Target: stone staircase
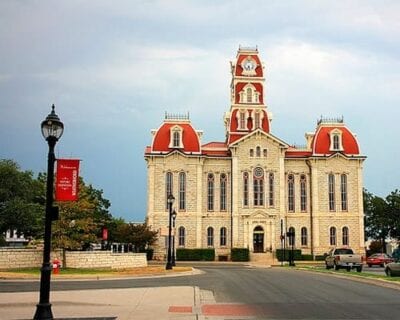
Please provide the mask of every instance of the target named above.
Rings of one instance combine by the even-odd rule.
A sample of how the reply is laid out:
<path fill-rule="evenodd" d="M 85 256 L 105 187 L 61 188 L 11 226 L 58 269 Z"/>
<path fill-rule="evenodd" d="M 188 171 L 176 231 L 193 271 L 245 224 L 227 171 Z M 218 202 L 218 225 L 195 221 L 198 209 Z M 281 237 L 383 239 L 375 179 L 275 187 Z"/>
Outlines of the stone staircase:
<path fill-rule="evenodd" d="M 254 253 L 250 252 L 250 262 L 251 264 L 262 265 L 273 265 L 277 263 L 277 260 L 276 260 L 271 252 Z"/>

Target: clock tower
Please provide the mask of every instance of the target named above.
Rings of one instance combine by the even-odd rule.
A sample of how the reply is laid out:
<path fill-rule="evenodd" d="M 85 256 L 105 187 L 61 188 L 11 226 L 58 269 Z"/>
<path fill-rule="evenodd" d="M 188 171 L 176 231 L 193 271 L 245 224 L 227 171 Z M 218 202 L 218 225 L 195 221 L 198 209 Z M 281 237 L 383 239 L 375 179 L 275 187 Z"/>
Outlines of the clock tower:
<path fill-rule="evenodd" d="M 264 72 L 264 67 L 259 57 L 258 48 L 239 47 L 235 61 L 231 62 L 231 71 L 232 75 L 231 88 L 231 106 L 230 111 L 226 113 L 225 120 L 227 143 L 229 145 L 249 133 L 255 130 L 261 130 L 265 132 L 270 132 L 270 118 L 267 112 L 264 102 L 264 87 L 265 83 Z"/>

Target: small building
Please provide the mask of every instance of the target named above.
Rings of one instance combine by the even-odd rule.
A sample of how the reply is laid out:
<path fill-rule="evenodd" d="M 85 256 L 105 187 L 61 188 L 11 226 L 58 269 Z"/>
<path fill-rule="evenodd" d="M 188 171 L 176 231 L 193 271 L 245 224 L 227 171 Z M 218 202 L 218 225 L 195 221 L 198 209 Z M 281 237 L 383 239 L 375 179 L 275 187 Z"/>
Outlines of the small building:
<path fill-rule="evenodd" d="M 231 95 L 230 108 L 224 115 L 225 139 L 217 142 L 202 142 L 202 131 L 195 129 L 188 115 L 167 115 L 158 129 L 152 131 L 152 143 L 146 147 L 144 156 L 147 163 L 148 194 L 147 221 L 152 230 L 165 231 L 168 225 L 168 212 L 167 195 L 172 194 L 175 198 L 174 208 L 177 212 L 175 248 L 215 248 L 217 257 L 229 255 L 231 248 L 249 248 L 252 259 L 257 259 L 257 255 L 272 256 L 276 250 L 286 246 L 293 246 L 304 254 L 321 255 L 334 246 L 349 246 L 359 253 L 365 253 L 363 211 L 363 186 L 362 171 L 365 158 L 361 153 L 357 138 L 344 123 L 343 118 L 334 119 L 320 118 L 314 130 L 305 134 L 305 145 L 301 147 L 290 145 L 272 133 L 272 115 L 265 101 L 265 67 L 260 58 L 257 48 L 239 48 L 235 61 L 231 62 L 232 81 L 230 87 Z M 160 237 L 154 248 L 155 257 L 164 258 L 166 250 L 166 232 L 159 232 Z M 285 234 L 292 230 L 296 236 L 292 239 L 286 239 Z M 210 117 L 218 116 L 210 113 Z"/>
<path fill-rule="evenodd" d="M 29 242 L 29 240 L 25 238 L 23 233 L 21 233 L 16 230 L 7 230 L 5 234 L 5 239 L 7 246 L 12 247 L 21 247 L 26 246 Z"/>

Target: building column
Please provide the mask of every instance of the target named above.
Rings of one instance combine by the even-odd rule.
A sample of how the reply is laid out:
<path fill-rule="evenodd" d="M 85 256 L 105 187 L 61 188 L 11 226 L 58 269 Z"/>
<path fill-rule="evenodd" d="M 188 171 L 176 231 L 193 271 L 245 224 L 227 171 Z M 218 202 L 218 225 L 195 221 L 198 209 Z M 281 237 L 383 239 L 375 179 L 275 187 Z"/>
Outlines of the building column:
<path fill-rule="evenodd" d="M 318 175 L 318 170 L 315 166 L 312 166 L 311 176 L 312 182 L 312 196 L 313 218 L 313 225 L 311 226 L 313 234 L 313 238 L 314 246 L 313 244 L 314 251 L 320 246 L 319 227 L 319 221 L 320 217 L 319 212 L 319 196 Z"/>
<path fill-rule="evenodd" d="M 147 183 L 148 187 L 147 200 L 148 205 L 147 208 L 147 216 L 148 220 L 147 222 L 149 226 L 153 226 L 154 224 L 154 197 L 155 193 L 154 186 L 154 165 L 152 160 L 148 158 L 147 163 L 148 172 L 147 177 Z"/>
<path fill-rule="evenodd" d="M 359 231 L 360 247 L 365 249 L 364 228 L 364 218 L 363 197 L 363 185 L 362 164 L 362 160 L 359 160 L 358 173 L 358 204 L 359 224 Z"/>
<path fill-rule="evenodd" d="M 238 242 L 239 236 L 239 226 L 238 199 L 240 199 L 238 192 L 238 185 L 239 187 L 238 180 L 238 162 L 237 157 L 236 157 L 232 155 L 232 187 L 232 220 L 233 218 L 232 233 L 233 247 L 237 247 L 239 246 Z"/>
<path fill-rule="evenodd" d="M 196 207 L 196 248 L 201 248 L 202 246 L 202 214 L 203 192 L 203 176 L 202 172 L 203 166 L 203 162 L 204 161 L 199 158 L 199 162 L 197 165 L 197 176 L 196 183 L 197 181 L 196 200 L 197 200 Z"/>

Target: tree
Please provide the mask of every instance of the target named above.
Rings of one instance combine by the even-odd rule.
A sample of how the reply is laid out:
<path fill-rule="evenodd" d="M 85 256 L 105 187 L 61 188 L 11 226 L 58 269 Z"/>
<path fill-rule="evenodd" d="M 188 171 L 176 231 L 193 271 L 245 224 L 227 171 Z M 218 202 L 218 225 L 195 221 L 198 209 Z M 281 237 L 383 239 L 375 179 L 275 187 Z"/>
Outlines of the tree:
<path fill-rule="evenodd" d="M 396 190 L 392 192 L 386 197 L 387 207 L 390 223 L 390 236 L 395 239 L 400 240 L 400 194 L 399 190 L 396 189 Z"/>
<path fill-rule="evenodd" d="M 145 224 L 124 223 L 118 226 L 117 233 L 116 241 L 123 243 L 129 243 L 133 245 L 134 251 L 139 252 L 144 252 L 147 247 L 151 245 L 156 241 L 157 237 L 157 232 L 152 230 Z"/>
<path fill-rule="evenodd" d="M 367 237 L 378 241 L 382 246 L 381 251 L 386 253 L 386 239 L 389 237 L 400 240 L 400 194 L 398 190 L 396 190 L 390 194 L 384 199 L 373 195 L 366 190 L 364 190 L 364 202 L 365 224 L 365 229 Z"/>
<path fill-rule="evenodd" d="M 11 160 L 3 159 L 0 162 L 0 234 L 10 229 L 24 234 L 25 237 L 36 237 L 42 235 L 44 227 L 43 221 L 44 217 L 44 185 L 38 180 L 33 178 L 33 173 L 30 171 L 22 171 L 17 163 Z"/>
<path fill-rule="evenodd" d="M 101 235 L 101 231 L 103 227 L 108 225 L 112 220 L 112 216 L 108 210 L 110 203 L 107 199 L 103 198 L 103 191 L 95 189 L 92 185 L 86 185 L 83 179 L 79 178 L 79 196 L 77 201 L 69 202 L 59 202 L 58 204 L 60 213 L 59 220 L 55 222 L 53 232 L 53 247 L 62 248 L 72 250 L 84 249 L 89 247 L 91 243 L 97 243 Z"/>

